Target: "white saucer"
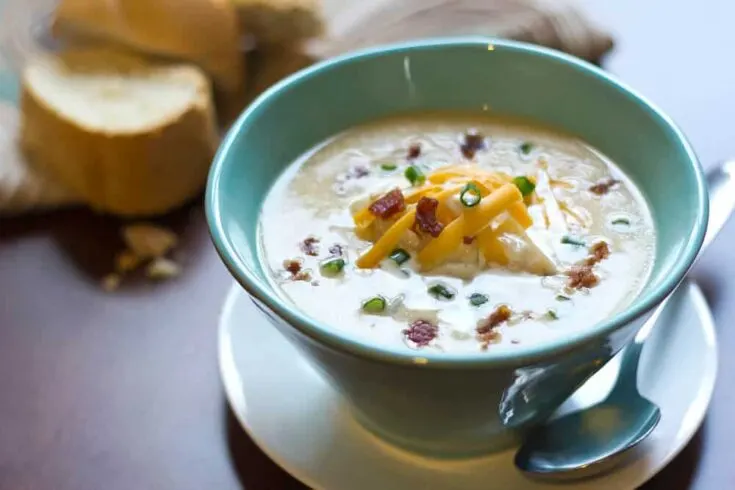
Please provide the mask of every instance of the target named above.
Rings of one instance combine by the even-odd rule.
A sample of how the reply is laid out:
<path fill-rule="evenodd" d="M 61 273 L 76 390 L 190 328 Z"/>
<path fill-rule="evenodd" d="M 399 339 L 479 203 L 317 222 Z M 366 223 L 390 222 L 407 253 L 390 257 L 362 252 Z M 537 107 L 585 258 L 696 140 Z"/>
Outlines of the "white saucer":
<path fill-rule="evenodd" d="M 714 386 L 717 364 L 716 338 L 711 314 L 698 286 L 685 282 L 660 319 L 645 348 L 639 372 L 639 385 L 642 393 L 661 406 L 663 416 L 659 425 L 630 462 L 611 473 L 591 480 L 561 486 L 528 480 L 515 469 L 512 462 L 514 451 L 465 460 L 444 460 L 430 459 L 406 452 L 376 438 L 355 422 L 340 396 L 262 316 L 239 286 L 234 285 L 226 300 L 220 320 L 220 367 L 228 398 L 240 423 L 260 448 L 287 471 L 310 487 L 329 490 L 486 489 L 529 490 L 558 488 L 606 490 L 632 489 L 641 485 L 667 464 L 689 441 L 703 420 Z M 605 396 L 616 376 L 619 364 L 613 360 L 560 409 L 564 411 L 591 404 Z"/>

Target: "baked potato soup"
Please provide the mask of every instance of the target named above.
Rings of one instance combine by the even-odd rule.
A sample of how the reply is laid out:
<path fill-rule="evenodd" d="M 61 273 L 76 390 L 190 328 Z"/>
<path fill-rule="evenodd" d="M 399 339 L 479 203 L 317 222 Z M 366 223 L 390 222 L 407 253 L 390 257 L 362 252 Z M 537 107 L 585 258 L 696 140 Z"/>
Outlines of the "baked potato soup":
<path fill-rule="evenodd" d="M 445 352 L 468 352 L 492 349 L 512 349 L 517 344 L 540 343 L 559 336 L 589 328 L 625 307 L 644 285 L 654 260 L 655 232 L 648 206 L 637 188 L 613 162 L 579 139 L 523 120 L 450 113 L 426 113 L 383 120 L 343 132 L 304 155 L 284 172 L 267 195 L 259 222 L 260 256 L 279 292 L 308 315 L 330 327 L 375 344 Z"/>

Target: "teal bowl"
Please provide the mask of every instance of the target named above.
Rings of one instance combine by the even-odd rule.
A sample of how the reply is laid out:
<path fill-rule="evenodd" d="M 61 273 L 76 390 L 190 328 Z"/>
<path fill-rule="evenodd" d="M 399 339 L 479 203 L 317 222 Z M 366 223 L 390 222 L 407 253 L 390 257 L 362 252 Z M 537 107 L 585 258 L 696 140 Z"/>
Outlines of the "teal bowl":
<path fill-rule="evenodd" d="M 216 156 L 209 179 L 206 198 L 207 216 L 213 241 L 225 265 L 265 315 L 344 395 L 357 419 L 368 429 L 389 441 L 414 450 L 441 455 L 476 453 L 506 447 L 527 429 L 547 418 L 564 399 L 626 344 L 647 319 L 652 309 L 682 280 L 702 245 L 708 216 L 708 200 L 702 169 L 685 137 L 672 121 L 650 102 L 597 67 L 559 52 L 522 43 L 484 38 L 465 38 L 421 41 L 375 48 L 328 60 L 293 75 L 268 90 L 243 113 L 228 134 Z M 628 308 L 603 322 L 551 343 L 518 346 L 518 350 L 461 355 L 430 353 L 411 354 L 365 343 L 309 317 L 273 291 L 259 256 L 258 218 L 263 201 L 278 175 L 301 154 L 331 136 L 356 125 L 394 114 L 426 110 L 486 111 L 529 118 L 577 135 L 612 158 L 639 186 L 650 204 L 658 234 L 656 258 L 649 281 Z"/>

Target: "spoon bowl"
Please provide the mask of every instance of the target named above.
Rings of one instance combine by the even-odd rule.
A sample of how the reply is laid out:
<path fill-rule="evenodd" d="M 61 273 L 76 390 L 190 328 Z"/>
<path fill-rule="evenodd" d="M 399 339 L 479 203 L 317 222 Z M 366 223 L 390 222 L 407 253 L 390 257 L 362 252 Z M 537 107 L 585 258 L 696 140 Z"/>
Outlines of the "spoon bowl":
<path fill-rule="evenodd" d="M 535 431 L 516 455 L 516 465 L 523 468 L 533 468 L 532 474 L 542 477 L 549 477 L 561 479 L 582 478 L 602 473 L 616 466 L 651 433 L 660 421 L 661 413 L 658 406 L 641 396 L 637 396 L 629 400 L 608 399 L 604 402 L 591 408 L 566 415 L 557 419 Z"/>

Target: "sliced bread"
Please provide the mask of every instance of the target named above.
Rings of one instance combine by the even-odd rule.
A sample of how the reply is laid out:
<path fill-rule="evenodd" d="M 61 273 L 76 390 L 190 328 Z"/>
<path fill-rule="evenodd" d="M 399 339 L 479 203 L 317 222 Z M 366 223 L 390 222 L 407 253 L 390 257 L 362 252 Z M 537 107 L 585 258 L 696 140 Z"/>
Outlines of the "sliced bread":
<path fill-rule="evenodd" d="M 52 30 L 56 35 L 118 43 L 146 54 L 162 56 L 192 62 L 203 68 L 214 80 L 216 89 L 223 95 L 227 104 L 235 103 L 243 95 L 245 75 L 245 59 L 241 51 L 241 36 L 236 12 L 229 0 L 61 0 L 54 14 L 52 22 Z"/>
<path fill-rule="evenodd" d="M 146 215 L 163 213 L 183 203 L 198 194 L 204 186 L 209 166 L 218 143 L 210 86 L 207 76 L 195 66 L 153 64 L 137 56 L 108 49 L 87 49 L 38 57 L 26 66 L 22 79 L 21 111 L 22 115 L 21 144 L 33 162 L 83 198 L 92 207 L 102 211 L 123 215 Z"/>

